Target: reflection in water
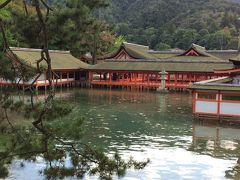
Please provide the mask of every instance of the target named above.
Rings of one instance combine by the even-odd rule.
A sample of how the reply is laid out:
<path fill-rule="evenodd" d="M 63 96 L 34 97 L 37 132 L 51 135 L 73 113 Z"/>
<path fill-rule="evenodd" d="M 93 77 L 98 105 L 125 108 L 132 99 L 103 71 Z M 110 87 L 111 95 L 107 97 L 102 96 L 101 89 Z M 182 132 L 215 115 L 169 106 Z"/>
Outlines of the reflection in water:
<path fill-rule="evenodd" d="M 85 129 L 86 129 L 84 141 L 101 146 L 109 155 L 114 149 L 118 149 L 124 158 L 128 158 L 131 156 L 138 160 L 145 160 L 150 157 L 151 162 L 144 170 L 138 171 L 130 170 L 123 179 L 223 179 L 236 167 L 236 163 L 239 156 L 239 129 L 228 127 L 227 128 L 214 125 L 193 124 L 192 116 L 191 95 L 187 94 L 166 94 L 137 92 L 94 90 L 73 90 L 68 98 L 71 102 L 75 103 L 76 110 L 74 110 L 75 116 L 85 116 Z M 17 178 L 24 179 L 26 172 L 36 179 L 42 179 L 37 173 L 44 165 L 40 158 L 36 163 L 27 163 L 24 169 L 17 168 L 15 164 L 12 169 L 12 179 Z M 92 177 L 86 177 L 86 179 L 95 179 Z"/>
<path fill-rule="evenodd" d="M 236 165 L 231 169 L 230 170 L 226 170 L 226 175 L 225 176 L 229 178 L 240 179 L 240 130 L 239 125 L 230 126 L 214 124 L 205 123 L 201 122 L 193 125 L 193 143 L 191 149 L 192 151 L 197 152 L 204 154 L 205 154 L 218 158 L 227 159 L 231 159 L 236 161 Z"/>
<path fill-rule="evenodd" d="M 21 101 L 25 103 L 29 103 L 31 102 L 31 97 L 29 92 L 23 92 L 19 94 L 16 94 L 12 93 L 10 97 L 11 98 L 13 99 L 11 100 L 17 101 Z M 73 92 L 68 89 L 58 89 L 60 90 L 56 91 L 55 96 L 56 98 L 62 100 L 60 99 L 65 99 L 70 97 L 70 95 L 71 97 Z M 47 97 L 48 96 L 47 91 L 41 91 L 37 92 L 37 95 L 34 95 L 32 98 L 33 98 L 33 102 L 35 103 L 44 101 Z"/>

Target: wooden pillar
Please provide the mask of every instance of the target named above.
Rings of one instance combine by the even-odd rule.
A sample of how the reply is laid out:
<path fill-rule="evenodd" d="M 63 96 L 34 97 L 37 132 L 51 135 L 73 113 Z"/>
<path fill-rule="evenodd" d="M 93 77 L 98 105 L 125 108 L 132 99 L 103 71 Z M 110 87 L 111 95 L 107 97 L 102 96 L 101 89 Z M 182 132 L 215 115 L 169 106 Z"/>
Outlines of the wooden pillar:
<path fill-rule="evenodd" d="M 109 74 L 110 87 L 110 91 L 112 88 L 112 79 L 113 73 L 111 71 Z"/>
<path fill-rule="evenodd" d="M 181 82 L 183 88 L 185 84 L 184 76 L 183 72 L 181 75 Z"/>
<path fill-rule="evenodd" d="M 45 76 L 44 80 L 45 92 L 47 88 L 47 73 L 45 71 Z"/>
<path fill-rule="evenodd" d="M 135 86 L 137 83 L 138 73 L 135 73 L 134 76 L 135 76 L 134 78 Z"/>
<path fill-rule="evenodd" d="M 220 119 L 220 112 L 221 110 L 220 109 L 221 105 L 220 107 L 221 103 L 221 94 L 219 90 L 216 96 L 218 97 L 216 97 L 217 99 L 217 114 L 219 117 L 219 121 Z"/>
<path fill-rule="evenodd" d="M 147 84 L 149 85 L 150 80 L 149 82 L 150 79 L 148 78 L 150 77 L 148 72 L 147 75 Z"/>
<path fill-rule="evenodd" d="M 62 72 L 60 72 L 60 81 L 62 85 Z"/>
<path fill-rule="evenodd" d="M 171 81 L 171 74 L 169 72 L 168 77 L 168 82 L 170 85 Z"/>
<path fill-rule="evenodd" d="M 73 76 L 74 74 L 74 85 L 76 85 L 76 77 L 75 70 Z"/>
<path fill-rule="evenodd" d="M 88 76 L 89 76 L 88 79 L 89 81 L 88 86 L 90 86 L 91 88 L 92 84 L 92 73 L 93 72 L 89 71 Z"/>
<path fill-rule="evenodd" d="M 88 74 L 88 78 L 89 82 L 92 82 L 91 78 L 92 76 L 92 72 L 89 71 Z"/>
<path fill-rule="evenodd" d="M 61 89 L 62 87 L 62 72 L 60 72 L 60 79 Z"/>
<path fill-rule="evenodd" d="M 177 85 L 177 74 L 174 74 L 174 84 L 176 88 Z"/>
<path fill-rule="evenodd" d="M 109 79 L 111 85 L 112 82 L 112 72 L 109 73 Z"/>
<path fill-rule="evenodd" d="M 52 79 L 54 85 L 55 83 L 55 78 L 54 74 L 52 74 Z"/>
<path fill-rule="evenodd" d="M 197 93 L 194 89 L 193 94 L 193 98 L 192 102 L 193 101 L 192 105 L 193 107 L 192 106 L 193 112 L 194 115 L 196 112 L 196 103 L 197 97 Z"/>
<path fill-rule="evenodd" d="M 69 87 L 69 72 L 67 72 L 67 87 Z"/>

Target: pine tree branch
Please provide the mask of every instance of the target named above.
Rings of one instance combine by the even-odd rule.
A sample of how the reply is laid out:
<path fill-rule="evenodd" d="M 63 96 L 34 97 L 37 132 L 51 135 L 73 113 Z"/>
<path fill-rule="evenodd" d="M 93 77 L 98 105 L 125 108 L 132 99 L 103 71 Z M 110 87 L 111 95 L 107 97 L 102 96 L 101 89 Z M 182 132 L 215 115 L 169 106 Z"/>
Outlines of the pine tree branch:
<path fill-rule="evenodd" d="M 33 151 L 21 153 L 17 153 L 9 155 L 6 156 L 0 159 L 0 162 L 6 160 L 8 158 L 10 158 L 19 156 L 30 155 L 28 156 L 33 155 L 37 155 L 45 153 L 45 151 L 43 150 L 35 150 L 37 151 Z"/>
<path fill-rule="evenodd" d="M 43 5 L 44 5 L 47 10 L 49 10 L 53 11 L 53 10 L 44 0 L 40 0 Z"/>
<path fill-rule="evenodd" d="M 0 5 L 0 9 L 1 9 L 8 5 L 12 0 L 7 0 L 1 4 Z"/>
<path fill-rule="evenodd" d="M 4 46 L 3 52 L 4 51 L 7 49 L 9 49 L 9 45 L 7 40 L 5 31 L 2 19 L 0 17 L 0 29 L 2 34 Z"/>
<path fill-rule="evenodd" d="M 23 0 L 23 4 L 24 8 L 25 11 L 27 16 L 29 15 L 28 8 L 27 7 L 26 0 Z"/>

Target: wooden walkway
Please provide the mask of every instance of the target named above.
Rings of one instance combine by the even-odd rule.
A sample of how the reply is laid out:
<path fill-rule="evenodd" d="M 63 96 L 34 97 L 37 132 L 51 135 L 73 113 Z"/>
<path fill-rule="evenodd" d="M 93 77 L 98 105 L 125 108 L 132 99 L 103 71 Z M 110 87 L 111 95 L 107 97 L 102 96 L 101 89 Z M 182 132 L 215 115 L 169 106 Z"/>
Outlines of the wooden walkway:
<path fill-rule="evenodd" d="M 76 80 L 72 78 L 68 78 L 70 79 L 65 79 L 59 80 L 61 79 L 55 80 L 57 79 L 53 80 L 53 84 L 56 85 L 68 85 L 80 83 L 80 80 Z M 22 82 L 22 81 L 18 83 L 19 82 L 12 82 L 8 81 L 0 80 L 0 85 L 3 86 L 9 86 L 13 85 L 24 86 L 30 86 L 31 84 L 31 82 Z M 49 86 L 49 84 L 48 80 L 40 80 L 36 81 L 33 85 L 35 87 L 45 87 Z"/>

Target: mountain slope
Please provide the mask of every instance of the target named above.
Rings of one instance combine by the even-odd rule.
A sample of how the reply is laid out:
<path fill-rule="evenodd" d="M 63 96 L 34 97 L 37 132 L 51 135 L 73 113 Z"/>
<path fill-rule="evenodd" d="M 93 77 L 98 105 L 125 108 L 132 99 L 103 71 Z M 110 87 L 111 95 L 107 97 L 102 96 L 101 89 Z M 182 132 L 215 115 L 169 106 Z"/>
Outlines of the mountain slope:
<path fill-rule="evenodd" d="M 204 30 L 204 35 L 207 33 L 211 34 L 222 30 L 227 26 L 231 31 L 231 36 L 236 36 L 236 30 L 240 27 L 237 19 L 240 15 L 240 5 L 238 6 L 225 0 L 121 0 L 123 1 L 116 0 L 112 0 L 112 4 L 108 10 L 103 12 L 101 16 L 110 23 L 116 24 L 116 31 L 119 35 L 123 35 L 130 41 L 147 45 L 149 45 L 153 48 L 157 48 L 159 43 L 163 42 L 173 47 L 176 47 L 175 39 L 167 40 L 169 36 L 174 36 L 180 28 L 188 30 L 196 36 L 201 36 Z M 203 42 L 199 41 L 199 38 L 193 37 L 193 41 L 206 46 L 211 46 Z M 179 48 L 186 48 L 185 44 Z M 215 46 L 209 48 L 221 48 L 219 47 Z"/>

